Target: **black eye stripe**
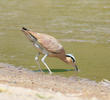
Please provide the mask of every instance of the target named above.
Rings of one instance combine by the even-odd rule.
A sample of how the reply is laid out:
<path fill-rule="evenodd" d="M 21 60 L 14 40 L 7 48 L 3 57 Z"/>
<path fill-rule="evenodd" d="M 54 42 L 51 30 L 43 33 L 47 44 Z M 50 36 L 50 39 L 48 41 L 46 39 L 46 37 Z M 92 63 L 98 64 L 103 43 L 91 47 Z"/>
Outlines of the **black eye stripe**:
<path fill-rule="evenodd" d="M 72 57 L 68 55 L 66 55 L 66 57 L 70 57 L 73 61 L 74 63 L 75 61 L 76 60 Z"/>

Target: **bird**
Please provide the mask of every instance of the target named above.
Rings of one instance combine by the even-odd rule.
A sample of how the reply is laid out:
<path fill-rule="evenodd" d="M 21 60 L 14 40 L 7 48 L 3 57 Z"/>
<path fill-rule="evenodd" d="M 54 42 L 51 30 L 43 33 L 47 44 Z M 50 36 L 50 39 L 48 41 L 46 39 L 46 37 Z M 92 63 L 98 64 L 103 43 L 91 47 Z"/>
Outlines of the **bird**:
<path fill-rule="evenodd" d="M 52 73 L 52 72 L 45 61 L 45 60 L 47 56 L 50 57 L 54 57 L 58 58 L 64 62 L 68 64 L 73 66 L 75 69 L 73 70 L 78 71 L 78 68 L 76 64 L 76 58 L 71 54 L 66 54 L 64 48 L 59 42 L 57 39 L 50 35 L 42 33 L 34 32 L 29 29 L 28 29 L 24 27 L 22 27 L 22 30 L 21 30 L 32 43 L 33 44 L 36 49 L 37 47 L 38 52 L 36 58 L 35 56 L 35 61 L 36 61 L 39 67 L 39 70 L 42 71 L 42 70 L 39 63 L 39 58 L 40 54 L 43 54 L 43 56 L 41 60 L 42 62 L 48 70 L 51 75 Z"/>

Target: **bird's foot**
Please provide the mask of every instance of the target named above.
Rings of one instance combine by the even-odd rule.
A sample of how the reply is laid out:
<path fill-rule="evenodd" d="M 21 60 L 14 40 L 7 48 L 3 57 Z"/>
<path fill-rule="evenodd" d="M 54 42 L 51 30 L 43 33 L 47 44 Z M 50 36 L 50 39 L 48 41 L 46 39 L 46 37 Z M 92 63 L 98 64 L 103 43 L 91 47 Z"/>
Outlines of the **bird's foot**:
<path fill-rule="evenodd" d="M 52 72 L 49 72 L 50 75 L 52 75 Z"/>

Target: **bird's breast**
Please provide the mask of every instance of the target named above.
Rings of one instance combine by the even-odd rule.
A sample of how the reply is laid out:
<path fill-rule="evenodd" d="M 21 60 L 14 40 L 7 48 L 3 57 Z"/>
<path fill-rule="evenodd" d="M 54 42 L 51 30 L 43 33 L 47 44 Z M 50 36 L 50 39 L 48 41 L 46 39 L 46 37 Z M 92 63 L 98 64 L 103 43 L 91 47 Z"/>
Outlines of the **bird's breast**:
<path fill-rule="evenodd" d="M 38 41 L 37 40 L 34 44 L 33 42 L 34 45 L 40 53 L 45 54 L 50 54 L 44 47 L 40 45 Z"/>

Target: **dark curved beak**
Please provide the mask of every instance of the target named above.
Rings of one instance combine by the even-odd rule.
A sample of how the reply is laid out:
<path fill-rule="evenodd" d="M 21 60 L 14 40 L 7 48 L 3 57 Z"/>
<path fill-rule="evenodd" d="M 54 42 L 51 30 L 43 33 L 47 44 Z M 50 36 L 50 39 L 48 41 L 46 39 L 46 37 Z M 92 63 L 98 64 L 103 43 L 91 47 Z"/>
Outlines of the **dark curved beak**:
<path fill-rule="evenodd" d="M 74 62 L 73 67 L 74 67 L 74 71 L 78 71 L 77 72 L 79 71 L 77 64 L 76 66 L 76 62 Z"/>
<path fill-rule="evenodd" d="M 75 71 L 79 71 L 79 70 L 76 64 L 75 64 L 74 68 L 75 66 Z"/>

